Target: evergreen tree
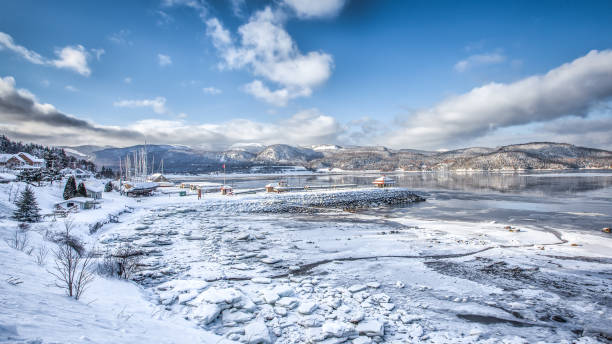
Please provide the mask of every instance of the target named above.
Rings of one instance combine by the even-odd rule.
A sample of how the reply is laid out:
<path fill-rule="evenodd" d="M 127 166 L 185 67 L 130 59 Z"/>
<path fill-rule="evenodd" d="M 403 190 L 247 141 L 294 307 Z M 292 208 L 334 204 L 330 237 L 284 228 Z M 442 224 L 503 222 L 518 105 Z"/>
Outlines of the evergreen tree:
<path fill-rule="evenodd" d="M 13 216 L 17 221 L 24 222 L 36 222 L 40 221 L 40 209 L 38 206 L 34 193 L 30 187 L 28 185 L 22 193 L 16 203 L 17 208 L 14 212 Z"/>
<path fill-rule="evenodd" d="M 105 185 L 104 191 L 106 192 L 110 192 L 114 189 L 113 188 L 111 181 L 108 181 Z"/>
<path fill-rule="evenodd" d="M 76 180 L 75 180 L 74 176 L 70 176 L 67 181 L 66 184 L 63 194 L 63 198 L 66 200 L 76 196 L 77 192 Z"/>
<path fill-rule="evenodd" d="M 87 197 L 87 193 L 86 188 L 84 182 L 80 182 L 78 186 L 77 192 L 77 196 Z"/>

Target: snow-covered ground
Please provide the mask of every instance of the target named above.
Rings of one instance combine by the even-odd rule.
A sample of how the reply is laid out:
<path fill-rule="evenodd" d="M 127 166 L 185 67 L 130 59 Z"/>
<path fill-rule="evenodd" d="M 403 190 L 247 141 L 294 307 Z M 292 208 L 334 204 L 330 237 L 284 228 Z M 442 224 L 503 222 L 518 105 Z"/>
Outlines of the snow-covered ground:
<path fill-rule="evenodd" d="M 200 202 L 193 196 L 162 195 L 139 200 L 124 198 L 115 193 L 104 193 L 103 208 L 80 212 L 73 217 L 79 235 L 100 250 L 110 250 L 127 242 L 148 252 L 134 283 L 98 277 L 83 299 L 76 301 L 63 296 L 44 267 L 37 266 L 31 256 L 0 243 L 2 304 L 8 304 L 0 314 L 0 340 L 12 336 L 22 341 L 40 338 L 44 342 L 127 342 L 216 342 L 221 340 L 256 343 L 323 343 L 418 342 L 441 343 L 585 343 L 606 342 L 599 334 L 609 335 L 612 327 L 610 268 L 612 261 L 612 240 L 599 234 L 570 231 L 559 232 L 545 226 L 516 226 L 511 223 L 424 220 L 402 213 L 348 212 L 333 208 L 320 208 L 311 213 L 295 214 L 270 212 L 270 205 L 301 201 L 308 196 L 260 194 L 228 197 L 206 194 Z M 36 189 L 44 213 L 62 195 L 60 186 Z M 107 219 L 107 214 L 124 212 L 126 204 L 135 211 L 120 215 L 121 223 L 107 223 L 94 234 L 89 234 L 89 225 Z M 48 220 L 33 227 L 33 247 L 43 243 L 41 234 L 48 228 L 61 228 L 62 222 Z M 7 218 L 0 220 L 4 240 L 16 224 Z M 8 185 L 0 185 L 3 215 L 8 208 Z M 4 281 L 23 280 L 17 286 Z M 316 194 L 335 195 L 329 191 Z"/>

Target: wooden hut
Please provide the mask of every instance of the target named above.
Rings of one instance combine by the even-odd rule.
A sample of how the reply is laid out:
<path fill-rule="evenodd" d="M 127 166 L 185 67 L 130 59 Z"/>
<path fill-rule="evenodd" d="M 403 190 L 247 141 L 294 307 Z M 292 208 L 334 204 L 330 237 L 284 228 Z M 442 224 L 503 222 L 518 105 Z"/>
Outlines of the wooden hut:
<path fill-rule="evenodd" d="M 381 188 L 394 186 L 395 184 L 395 180 L 386 176 L 382 176 L 380 177 L 375 179 L 373 182 L 374 185 Z"/>

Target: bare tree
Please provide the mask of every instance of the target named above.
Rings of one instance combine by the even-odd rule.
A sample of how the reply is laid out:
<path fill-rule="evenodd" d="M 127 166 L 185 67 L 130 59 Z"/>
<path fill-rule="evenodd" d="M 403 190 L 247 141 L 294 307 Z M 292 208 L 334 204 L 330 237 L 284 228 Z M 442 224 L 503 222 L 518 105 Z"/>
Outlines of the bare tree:
<path fill-rule="evenodd" d="M 65 231 L 56 242 L 58 246 L 56 250 L 53 250 L 54 260 L 54 271 L 49 271 L 56 279 L 56 285 L 60 288 L 65 289 L 68 296 L 73 297 L 78 300 L 84 292 L 93 279 L 93 274 L 91 270 L 92 255 L 85 252 L 82 242 L 71 234 L 72 225 L 72 221 L 65 221 Z"/>

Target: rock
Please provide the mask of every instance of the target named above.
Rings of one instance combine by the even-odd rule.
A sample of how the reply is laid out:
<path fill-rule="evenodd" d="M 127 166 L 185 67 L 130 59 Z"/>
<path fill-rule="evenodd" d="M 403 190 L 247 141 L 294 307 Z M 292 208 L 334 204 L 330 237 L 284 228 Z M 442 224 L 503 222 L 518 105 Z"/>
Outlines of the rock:
<path fill-rule="evenodd" d="M 348 288 L 348 291 L 352 292 L 350 293 L 355 293 L 366 289 L 368 287 L 365 285 L 358 284 L 360 285 L 354 285 Z"/>
<path fill-rule="evenodd" d="M 251 279 L 251 282 L 261 284 L 269 284 L 271 283 L 271 279 L 266 277 L 256 277 Z"/>
<path fill-rule="evenodd" d="M 191 314 L 193 318 L 200 321 L 206 325 L 210 323 L 215 320 L 222 310 L 221 307 L 216 304 L 203 303 L 193 310 Z"/>
<path fill-rule="evenodd" d="M 288 309 L 292 309 L 298 306 L 299 302 L 297 298 L 289 297 L 283 297 L 274 303 L 278 306 L 280 306 L 284 307 Z"/>
<path fill-rule="evenodd" d="M 272 342 L 269 331 L 265 323 L 262 319 L 258 319 L 253 322 L 249 324 L 245 327 L 245 338 L 248 344 L 271 344 Z"/>
<path fill-rule="evenodd" d="M 375 320 L 368 319 L 359 323 L 356 328 L 356 331 L 361 335 L 365 335 L 369 337 L 378 336 L 384 336 L 384 323 L 379 321 Z"/>
<path fill-rule="evenodd" d="M 309 328 L 314 327 L 320 327 L 322 324 L 324 320 L 325 319 L 321 316 L 314 315 L 309 317 L 304 317 L 298 320 L 298 324 L 303 327 Z"/>
<path fill-rule="evenodd" d="M 354 327 L 352 324 L 336 321 L 328 321 L 323 324 L 321 331 L 327 337 L 331 336 L 332 337 L 340 338 L 345 337 L 353 333 L 354 333 Z"/>
<path fill-rule="evenodd" d="M 395 284 L 395 287 L 400 289 L 405 287 L 405 284 L 403 282 L 399 281 L 398 280 Z"/>
<path fill-rule="evenodd" d="M 306 315 L 312 314 L 318 307 L 318 305 L 314 302 L 302 302 L 297 311 L 301 314 Z"/>
<path fill-rule="evenodd" d="M 419 338 L 423 335 L 423 328 L 418 324 L 412 323 L 408 328 L 407 334 L 414 339 Z"/>
<path fill-rule="evenodd" d="M 370 288 L 377 289 L 382 285 L 378 282 L 370 282 L 365 285 Z"/>

